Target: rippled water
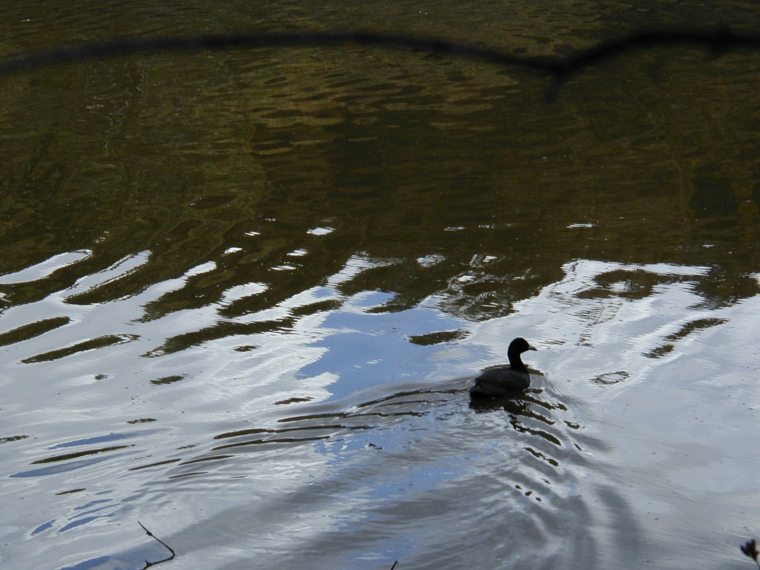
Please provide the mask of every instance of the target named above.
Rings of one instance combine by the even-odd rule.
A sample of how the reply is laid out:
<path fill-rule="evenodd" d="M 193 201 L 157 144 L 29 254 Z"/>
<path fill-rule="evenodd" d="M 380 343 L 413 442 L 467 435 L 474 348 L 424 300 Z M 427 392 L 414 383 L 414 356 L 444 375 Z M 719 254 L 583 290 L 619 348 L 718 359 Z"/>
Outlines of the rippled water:
<path fill-rule="evenodd" d="M 140 529 L 138 520 L 177 551 L 174 568 L 391 568 L 583 568 L 747 568 L 737 546 L 758 532 L 757 429 L 759 416 L 760 206 L 756 54 L 736 53 L 711 61 L 692 49 L 640 53 L 590 71 L 565 86 L 557 103 L 545 104 L 543 78 L 426 55 L 390 53 L 354 46 L 337 49 L 302 49 L 134 58 L 51 68 L 4 79 L 0 89 L 0 131 L 5 158 L 0 169 L 0 562 L 4 568 L 140 568 L 166 553 Z M 8 8 L 0 52 L 9 55 L 62 43 L 132 34 L 163 35 L 257 29 L 361 27 L 447 36 L 532 54 L 561 55 L 622 31 L 656 23 L 753 25 L 753 5 L 579 3 L 559 9 L 553 3 L 347 7 L 320 3 L 164 7 L 137 1 L 106 10 L 94 5 Z M 467 388 L 479 369 L 504 361 L 507 342 L 520 334 L 540 348 L 528 358 L 534 385 L 523 398 L 491 403 L 470 402 Z"/>

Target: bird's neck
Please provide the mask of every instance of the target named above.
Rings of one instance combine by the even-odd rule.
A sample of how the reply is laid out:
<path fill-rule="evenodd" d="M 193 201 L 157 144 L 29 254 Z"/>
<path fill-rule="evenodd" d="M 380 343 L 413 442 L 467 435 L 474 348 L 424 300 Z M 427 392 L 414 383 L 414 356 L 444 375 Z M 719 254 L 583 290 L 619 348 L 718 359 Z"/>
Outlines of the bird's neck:
<path fill-rule="evenodd" d="M 508 355 L 509 362 L 512 369 L 523 371 L 527 371 L 527 367 L 525 365 L 522 361 L 519 353 L 513 353 L 509 352 Z"/>

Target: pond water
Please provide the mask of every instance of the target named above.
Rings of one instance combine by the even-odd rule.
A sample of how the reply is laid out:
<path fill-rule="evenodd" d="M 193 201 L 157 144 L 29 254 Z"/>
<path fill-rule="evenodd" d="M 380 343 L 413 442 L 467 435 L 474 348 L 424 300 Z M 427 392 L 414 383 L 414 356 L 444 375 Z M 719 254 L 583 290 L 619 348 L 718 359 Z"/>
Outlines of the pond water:
<path fill-rule="evenodd" d="M 463 568 L 749 568 L 737 546 L 760 531 L 758 428 L 760 417 L 760 166 L 759 53 L 732 52 L 711 60 L 695 49 L 649 50 L 591 68 L 565 85 L 555 103 L 544 102 L 546 77 L 425 54 L 347 46 L 133 57 L 53 67 L 3 78 L 0 87 L 0 452 L 0 563 L 3 568 L 137 569 L 167 553 L 140 529 L 139 520 L 178 554 L 162 568 L 269 568 Z M 7 56 L 75 41 L 96 41 L 124 35 L 168 35 L 264 29 L 364 29 L 442 36 L 532 55 L 561 56 L 644 25 L 730 25 L 752 30 L 760 23 L 753 3 L 580 2 L 561 7 L 549 2 L 432 3 L 342 6 L 334 3 L 188 3 L 163 5 L 135 0 L 106 9 L 91 2 L 12 6 L 5 11 L 0 53 Z M 467 390 L 478 370 L 504 361 L 509 340 L 522 335 L 539 348 L 528 357 L 534 384 L 524 398 L 490 403 L 471 402 Z"/>

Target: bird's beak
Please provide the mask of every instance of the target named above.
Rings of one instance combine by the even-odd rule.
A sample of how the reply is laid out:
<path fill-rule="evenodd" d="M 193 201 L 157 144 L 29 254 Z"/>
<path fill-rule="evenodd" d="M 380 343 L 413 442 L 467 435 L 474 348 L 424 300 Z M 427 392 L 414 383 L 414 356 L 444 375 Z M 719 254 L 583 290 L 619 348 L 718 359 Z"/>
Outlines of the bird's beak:
<path fill-rule="evenodd" d="M 538 349 L 532 345 L 529 344 L 528 346 L 528 350 L 537 351 Z"/>

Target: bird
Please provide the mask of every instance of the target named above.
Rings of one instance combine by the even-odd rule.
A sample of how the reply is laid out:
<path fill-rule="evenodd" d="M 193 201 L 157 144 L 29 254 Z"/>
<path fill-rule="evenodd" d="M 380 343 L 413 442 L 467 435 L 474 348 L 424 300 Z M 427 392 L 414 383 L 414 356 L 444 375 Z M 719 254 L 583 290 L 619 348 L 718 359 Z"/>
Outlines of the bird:
<path fill-rule="evenodd" d="M 511 342 L 508 349 L 509 366 L 502 366 L 486 369 L 475 379 L 475 383 L 470 389 L 471 397 L 496 397 L 511 396 L 527 389 L 530 385 L 530 376 L 527 368 L 521 359 L 521 354 L 530 350 L 538 350 L 521 337 L 517 337 Z"/>

